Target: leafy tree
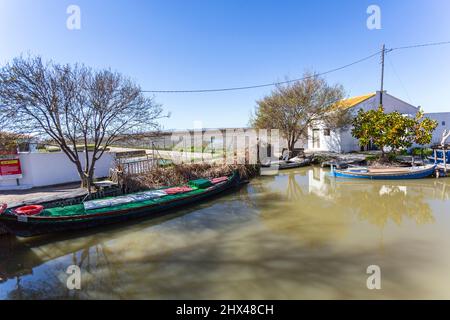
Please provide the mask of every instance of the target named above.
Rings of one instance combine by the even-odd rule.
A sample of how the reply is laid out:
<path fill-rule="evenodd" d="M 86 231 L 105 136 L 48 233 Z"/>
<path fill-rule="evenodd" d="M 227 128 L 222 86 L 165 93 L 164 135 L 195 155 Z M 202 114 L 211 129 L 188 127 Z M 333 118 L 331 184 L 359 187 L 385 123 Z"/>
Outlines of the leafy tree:
<path fill-rule="evenodd" d="M 258 101 L 255 113 L 250 121 L 252 126 L 259 129 L 278 129 L 282 137 L 288 141 L 288 149 L 292 151 L 297 141 L 307 137 L 309 127 L 316 124 L 322 124 L 331 129 L 341 128 L 346 126 L 351 122 L 350 113 L 339 105 L 344 96 L 344 88 L 340 85 L 329 85 L 324 78 L 312 73 L 306 72 L 302 80 L 284 85 L 280 85 L 269 95 Z"/>
<path fill-rule="evenodd" d="M 388 146 L 394 151 L 404 148 L 410 148 L 414 143 L 423 145 L 431 142 L 433 132 L 437 126 L 437 122 L 428 118 L 424 117 L 424 113 L 420 110 L 414 117 L 410 117 L 400 114 L 399 112 L 385 113 L 384 109 L 381 105 L 378 109 L 365 111 L 359 110 L 357 116 L 353 119 L 353 123 L 352 135 L 359 140 L 360 146 L 365 146 L 372 142 L 382 150 L 382 157 L 385 158 L 385 150 Z"/>
<path fill-rule="evenodd" d="M 3 153 L 13 152 L 17 149 L 19 136 L 15 134 L 7 132 L 1 132 L 0 130 L 0 155 Z"/>
<path fill-rule="evenodd" d="M 43 135 L 59 147 L 75 165 L 84 187 L 91 188 L 96 162 L 102 157 L 107 148 L 127 135 L 146 131 L 157 127 L 157 120 L 162 112 L 162 108 L 150 98 L 143 96 L 140 87 L 121 74 L 107 70 L 96 71 L 83 65 L 63 65 L 50 62 L 44 63 L 40 57 L 20 58 L 15 59 L 0 69 L 0 106 L 7 106 L 8 114 L 13 123 L 8 128 L 17 132 L 36 135 Z"/>

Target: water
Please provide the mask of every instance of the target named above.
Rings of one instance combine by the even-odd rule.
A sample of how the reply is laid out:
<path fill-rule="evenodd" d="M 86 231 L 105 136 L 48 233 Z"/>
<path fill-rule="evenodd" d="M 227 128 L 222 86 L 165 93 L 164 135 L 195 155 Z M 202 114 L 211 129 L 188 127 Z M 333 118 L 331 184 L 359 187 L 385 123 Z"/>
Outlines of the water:
<path fill-rule="evenodd" d="M 412 181 L 392 181 L 336 180 L 328 176 L 328 172 L 317 167 L 282 172 L 279 176 L 259 177 L 238 191 L 209 202 L 156 219 L 123 226 L 62 236 L 23 240 L 4 238 L 0 240 L 0 299 L 52 298 L 77 299 L 95 298 L 160 299 L 373 299 L 450 298 L 450 179 L 428 179 Z M 73 263 L 82 267 L 82 290 L 72 292 L 66 288 L 66 268 Z M 381 290 L 369 290 L 366 285 L 367 269 L 371 264 L 381 267 Z"/>

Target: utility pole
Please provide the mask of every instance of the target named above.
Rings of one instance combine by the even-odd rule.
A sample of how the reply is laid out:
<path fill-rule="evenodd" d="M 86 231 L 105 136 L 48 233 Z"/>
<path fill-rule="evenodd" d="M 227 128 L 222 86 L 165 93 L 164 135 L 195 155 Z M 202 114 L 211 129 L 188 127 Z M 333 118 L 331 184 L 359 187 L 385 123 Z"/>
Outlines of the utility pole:
<path fill-rule="evenodd" d="M 383 100 L 384 82 L 384 77 L 385 59 L 385 55 L 386 51 L 385 44 L 383 44 L 381 54 L 381 63 L 382 67 L 381 74 L 381 84 L 380 101 L 380 105 L 383 105 Z"/>

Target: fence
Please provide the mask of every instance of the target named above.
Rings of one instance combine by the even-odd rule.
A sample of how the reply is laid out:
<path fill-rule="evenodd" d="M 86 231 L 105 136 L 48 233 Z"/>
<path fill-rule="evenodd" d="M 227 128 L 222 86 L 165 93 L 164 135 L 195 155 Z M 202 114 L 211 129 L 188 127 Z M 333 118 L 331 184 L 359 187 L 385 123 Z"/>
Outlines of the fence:
<path fill-rule="evenodd" d="M 155 167 L 156 167 L 158 163 L 158 159 L 149 158 L 147 159 L 139 160 L 123 162 L 120 163 L 125 174 L 140 174 L 145 173 L 150 171 Z"/>

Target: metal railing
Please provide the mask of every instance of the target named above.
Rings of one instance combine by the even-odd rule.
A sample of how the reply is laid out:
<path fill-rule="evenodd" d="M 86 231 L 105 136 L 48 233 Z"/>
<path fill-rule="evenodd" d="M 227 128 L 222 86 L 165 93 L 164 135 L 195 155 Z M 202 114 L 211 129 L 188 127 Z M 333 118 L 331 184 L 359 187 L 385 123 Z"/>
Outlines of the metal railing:
<path fill-rule="evenodd" d="M 145 173 L 150 171 L 156 167 L 158 163 L 158 159 L 150 158 L 143 160 L 130 161 L 124 162 L 120 164 L 124 173 L 127 174 L 140 174 Z"/>

